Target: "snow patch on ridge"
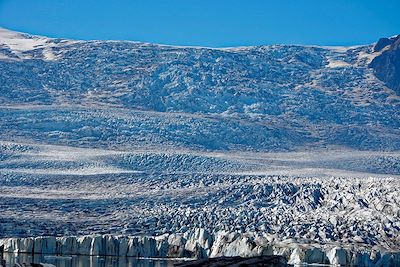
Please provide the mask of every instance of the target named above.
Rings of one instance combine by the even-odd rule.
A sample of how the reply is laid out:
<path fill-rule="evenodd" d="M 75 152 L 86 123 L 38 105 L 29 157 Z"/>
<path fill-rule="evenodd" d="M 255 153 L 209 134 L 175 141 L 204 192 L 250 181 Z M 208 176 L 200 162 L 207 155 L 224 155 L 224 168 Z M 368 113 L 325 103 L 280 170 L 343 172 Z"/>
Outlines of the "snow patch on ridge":
<path fill-rule="evenodd" d="M 47 46 L 48 38 L 33 36 L 7 30 L 3 28 L 0 28 L 0 43 L 7 46 L 14 51 L 22 52 L 45 47 Z"/>
<path fill-rule="evenodd" d="M 33 35 L 26 34 L 12 31 L 2 28 L 0 28 L 0 47 L 5 47 L 10 49 L 12 53 L 16 55 L 19 59 L 31 59 L 32 55 L 26 53 L 26 52 L 40 49 L 44 50 L 42 52 L 43 60 L 48 60 L 50 61 L 59 59 L 59 57 L 54 53 L 53 48 L 56 47 L 73 44 L 80 41 L 64 40 L 56 39 Z M 0 54 L 0 59 L 15 59 L 1 53 Z M 57 42 L 54 41 L 57 40 Z"/>

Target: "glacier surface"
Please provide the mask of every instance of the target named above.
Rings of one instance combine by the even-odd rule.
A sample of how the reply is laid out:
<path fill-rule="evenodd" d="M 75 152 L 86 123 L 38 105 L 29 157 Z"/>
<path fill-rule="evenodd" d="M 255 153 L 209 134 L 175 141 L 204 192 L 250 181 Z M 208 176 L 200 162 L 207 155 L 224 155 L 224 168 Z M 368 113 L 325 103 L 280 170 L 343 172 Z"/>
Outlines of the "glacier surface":
<path fill-rule="evenodd" d="M 111 254 L 190 257 L 241 256 L 272 254 L 285 255 L 291 263 L 316 261 L 320 263 L 363 262 L 385 266 L 397 261 L 400 248 L 400 100 L 395 77 L 384 72 L 393 69 L 387 58 L 396 57 L 398 37 L 375 44 L 353 47 L 332 47 L 281 45 L 217 49 L 167 46 L 137 42 L 115 41 L 79 41 L 41 37 L 0 29 L 0 237 L 8 252 L 22 252 L 38 249 L 40 253 L 55 253 L 92 255 Z M 200 231 L 208 237 L 199 239 Z"/>

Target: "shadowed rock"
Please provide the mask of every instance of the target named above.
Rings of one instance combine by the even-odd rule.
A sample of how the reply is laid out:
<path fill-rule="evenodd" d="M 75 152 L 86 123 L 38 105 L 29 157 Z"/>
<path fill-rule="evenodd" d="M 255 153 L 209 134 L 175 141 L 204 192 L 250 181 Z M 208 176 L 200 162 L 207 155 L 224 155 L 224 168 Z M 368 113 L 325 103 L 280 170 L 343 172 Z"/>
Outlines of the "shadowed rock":
<path fill-rule="evenodd" d="M 241 257 L 222 257 L 198 260 L 181 263 L 176 264 L 173 266 L 185 267 L 187 266 L 196 267 L 233 266 L 262 266 L 266 267 L 271 266 L 275 267 L 288 266 L 285 258 L 281 256 L 260 256 L 258 257 L 245 258 Z"/>
<path fill-rule="evenodd" d="M 378 52 L 380 51 L 387 46 L 393 44 L 394 40 L 390 38 L 383 38 L 379 39 L 379 40 L 374 47 L 374 52 Z"/>
<path fill-rule="evenodd" d="M 390 38 L 380 39 L 374 48 L 374 51 L 380 51 L 384 48 L 390 45 L 390 47 L 381 54 L 373 59 L 369 66 L 374 69 L 374 72 L 377 78 L 384 82 L 387 86 L 395 91 L 397 95 L 400 95 L 400 35 L 396 36 L 398 37 Z"/>
<path fill-rule="evenodd" d="M 14 264 L 14 267 L 55 267 L 55 266 L 51 264 L 35 263 L 25 263 L 19 264 L 21 263 L 18 263 Z"/>

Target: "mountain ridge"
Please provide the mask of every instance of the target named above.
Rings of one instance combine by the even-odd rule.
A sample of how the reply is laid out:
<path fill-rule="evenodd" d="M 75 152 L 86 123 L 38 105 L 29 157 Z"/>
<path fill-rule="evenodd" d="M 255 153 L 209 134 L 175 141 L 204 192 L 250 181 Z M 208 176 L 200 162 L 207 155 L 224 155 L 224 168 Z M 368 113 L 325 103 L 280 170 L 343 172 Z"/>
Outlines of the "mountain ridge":
<path fill-rule="evenodd" d="M 245 45 L 217 47 L 208 46 L 188 45 L 182 45 L 166 44 L 153 42 L 149 42 L 137 40 L 111 39 L 79 39 L 59 37 L 49 37 L 45 35 L 36 34 L 32 34 L 25 32 L 16 31 L 11 29 L 0 26 L 0 36 L 8 33 L 9 34 L 24 36 L 29 38 L 33 38 L 55 40 L 60 40 L 80 42 L 126 42 L 142 44 L 146 44 L 158 46 L 162 46 L 176 48 L 189 48 L 198 49 L 221 50 L 238 50 L 242 49 L 269 46 L 291 46 L 312 47 L 316 47 L 328 49 L 334 49 L 355 48 L 364 46 L 375 45 L 377 42 L 355 45 L 329 45 L 307 44 L 296 44 L 298 43 L 290 44 L 281 43 L 267 44 L 249 45 Z M 399 35 L 393 35 L 395 36 L 389 37 L 389 39 L 397 36 Z"/>

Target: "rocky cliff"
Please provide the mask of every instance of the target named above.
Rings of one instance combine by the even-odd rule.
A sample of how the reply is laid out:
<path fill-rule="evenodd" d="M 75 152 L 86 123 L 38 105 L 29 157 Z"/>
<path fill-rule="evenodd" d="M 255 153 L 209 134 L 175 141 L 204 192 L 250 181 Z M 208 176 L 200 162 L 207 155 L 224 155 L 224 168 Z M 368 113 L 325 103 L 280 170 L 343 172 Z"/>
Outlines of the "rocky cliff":
<path fill-rule="evenodd" d="M 373 68 L 376 76 L 381 80 L 389 87 L 393 89 L 400 96 L 400 34 L 399 36 L 388 38 L 383 38 L 378 41 L 374 48 L 374 51 L 382 53 L 373 59 L 369 66 Z"/>

